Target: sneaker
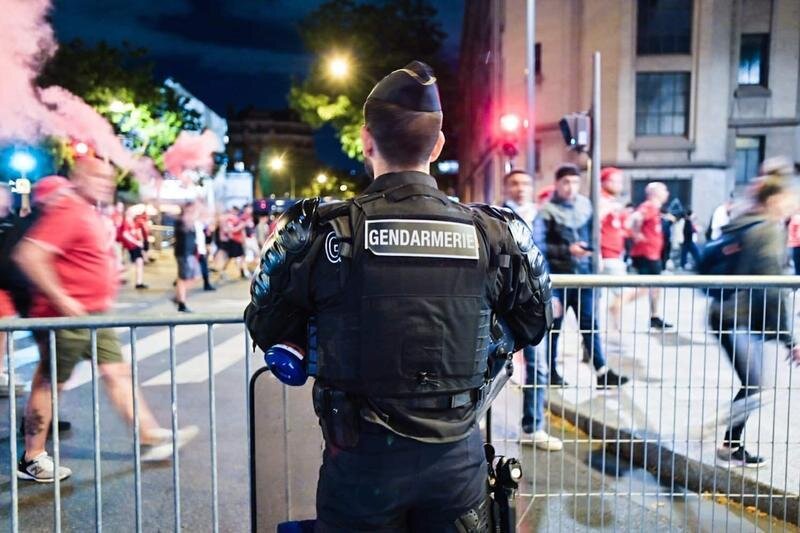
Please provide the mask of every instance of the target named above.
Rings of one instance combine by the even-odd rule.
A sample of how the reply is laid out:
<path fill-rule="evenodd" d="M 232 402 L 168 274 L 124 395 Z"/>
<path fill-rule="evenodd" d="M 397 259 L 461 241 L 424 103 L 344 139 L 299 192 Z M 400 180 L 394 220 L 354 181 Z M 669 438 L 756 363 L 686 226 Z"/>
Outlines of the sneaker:
<path fill-rule="evenodd" d="M 31 460 L 26 461 L 24 451 L 17 467 L 17 478 L 20 479 L 34 481 L 40 483 L 52 483 L 55 478 L 54 474 L 55 466 L 52 460 L 46 452 L 41 453 Z M 71 475 L 72 471 L 68 468 L 64 466 L 59 466 L 59 480 L 63 480 L 67 478 Z"/>
<path fill-rule="evenodd" d="M 549 434 L 543 430 L 538 430 L 532 434 L 532 441 L 522 441 L 525 442 L 529 442 L 539 449 L 545 451 L 561 451 L 563 448 L 563 444 L 561 440 Z"/>
<path fill-rule="evenodd" d="M 732 466 L 741 466 L 747 468 L 759 468 L 767 464 L 766 458 L 751 454 L 745 450 L 744 446 L 739 446 L 735 448 L 727 446 L 722 446 L 718 451 L 718 458 L 729 461 Z"/>
<path fill-rule="evenodd" d="M 143 284 L 136 284 L 134 288 L 140 290 L 147 289 L 150 287 L 148 285 L 141 283 Z"/>
<path fill-rule="evenodd" d="M 171 430 L 164 428 L 155 429 L 151 437 L 155 438 L 155 442 L 148 444 L 143 444 L 141 448 L 142 453 L 141 460 L 147 462 L 151 462 L 164 461 L 172 458 L 173 452 L 173 434 Z M 197 426 L 188 426 L 178 430 L 176 441 L 178 450 L 195 438 L 199 431 Z"/>
<path fill-rule="evenodd" d="M 625 376 L 621 376 L 617 374 L 612 370 L 608 370 L 602 374 L 597 376 L 597 389 L 604 389 L 616 387 L 623 385 L 629 381 L 629 378 Z"/>
<path fill-rule="evenodd" d="M 210 285 L 205 285 L 203 288 L 204 291 L 214 291 L 218 290 L 214 286 L 209 284 Z"/>
<path fill-rule="evenodd" d="M 553 369 L 550 374 L 550 385 L 554 387 L 566 387 L 568 384 L 558 372 Z"/>
<path fill-rule="evenodd" d="M 186 305 L 184 302 L 178 302 L 177 307 L 178 312 L 189 313 L 191 313 L 191 311 Z"/>
<path fill-rule="evenodd" d="M 5 371 L 0 374 L 0 397 L 7 397 L 10 395 L 9 376 Z M 26 385 L 19 379 L 19 375 L 17 374 L 14 388 L 15 396 L 19 396 L 24 394 Z"/>
<path fill-rule="evenodd" d="M 650 327 L 654 329 L 669 329 L 674 328 L 672 324 L 667 323 L 658 317 L 650 317 Z"/>

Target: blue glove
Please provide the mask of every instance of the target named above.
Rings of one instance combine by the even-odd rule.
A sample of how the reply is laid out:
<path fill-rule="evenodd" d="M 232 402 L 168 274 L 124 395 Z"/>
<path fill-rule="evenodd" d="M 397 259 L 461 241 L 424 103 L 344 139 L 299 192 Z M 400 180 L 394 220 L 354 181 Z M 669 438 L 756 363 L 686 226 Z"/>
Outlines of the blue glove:
<path fill-rule="evenodd" d="M 282 382 L 291 386 L 300 386 L 304 385 L 308 377 L 303 360 L 305 355 L 294 347 L 282 344 L 278 344 L 269 348 L 265 354 L 265 362 L 272 373 Z"/>

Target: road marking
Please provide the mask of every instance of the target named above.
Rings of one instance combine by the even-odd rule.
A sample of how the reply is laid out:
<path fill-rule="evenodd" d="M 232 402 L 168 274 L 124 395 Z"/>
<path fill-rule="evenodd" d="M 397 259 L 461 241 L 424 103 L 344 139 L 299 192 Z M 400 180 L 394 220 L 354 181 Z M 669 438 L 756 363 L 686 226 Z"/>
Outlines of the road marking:
<path fill-rule="evenodd" d="M 214 375 L 218 374 L 239 361 L 245 357 L 244 334 L 239 334 L 214 347 Z M 201 383 L 208 380 L 208 353 L 206 349 L 202 353 L 178 365 L 176 369 L 176 379 L 178 384 Z M 143 383 L 143 386 L 169 385 L 171 381 L 170 371 L 166 370 Z"/>

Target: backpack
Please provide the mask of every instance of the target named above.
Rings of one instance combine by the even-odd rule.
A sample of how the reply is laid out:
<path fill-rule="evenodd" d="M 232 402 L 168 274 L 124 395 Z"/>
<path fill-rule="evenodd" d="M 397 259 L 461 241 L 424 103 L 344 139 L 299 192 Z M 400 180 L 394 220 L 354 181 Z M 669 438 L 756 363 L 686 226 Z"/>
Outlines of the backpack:
<path fill-rule="evenodd" d="M 741 256 L 743 239 L 747 231 L 761 222 L 759 220 L 735 229 L 723 232 L 720 237 L 707 243 L 703 249 L 697 269 L 700 275 L 731 275 L 737 272 Z M 722 298 L 722 288 L 708 288 L 704 290 L 707 295 L 718 300 Z"/>
<path fill-rule="evenodd" d="M 22 291 L 27 292 L 29 285 L 28 280 L 12 258 L 14 249 L 38 218 L 40 210 L 34 209 L 27 217 L 20 217 L 12 215 L 0 220 L 0 289 L 14 293 Z"/>

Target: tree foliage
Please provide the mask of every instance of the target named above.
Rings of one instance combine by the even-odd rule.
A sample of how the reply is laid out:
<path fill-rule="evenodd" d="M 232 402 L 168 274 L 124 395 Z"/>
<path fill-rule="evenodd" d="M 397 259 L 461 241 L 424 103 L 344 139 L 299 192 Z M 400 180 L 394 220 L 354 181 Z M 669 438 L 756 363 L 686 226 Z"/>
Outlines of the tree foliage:
<path fill-rule="evenodd" d="M 163 170 L 163 153 L 174 142 L 181 130 L 197 130 L 200 126 L 198 113 L 186 108 L 186 100 L 171 89 L 157 82 L 154 76 L 152 64 L 146 60 L 147 52 L 144 48 L 136 48 L 126 43 L 120 48 L 113 47 L 103 42 L 90 46 L 77 39 L 61 45 L 56 54 L 46 63 L 37 83 L 43 87 L 54 85 L 61 86 L 80 97 L 111 122 L 117 134 L 122 134 L 130 148 L 153 159 L 159 169 Z"/>
<path fill-rule="evenodd" d="M 307 16 L 300 24 L 300 32 L 306 47 L 315 59 L 307 79 L 294 82 L 289 95 L 290 106 L 299 113 L 302 120 L 316 129 L 330 122 L 337 132 L 344 152 L 351 158 L 361 158 L 360 128 L 363 121 L 362 106 L 376 80 L 415 59 L 425 61 L 433 67 L 443 93 L 454 85 L 450 67 L 439 56 L 445 35 L 435 17 L 437 10 L 426 0 L 388 0 L 378 3 L 365 3 L 354 0 L 329 0 Z M 352 65 L 349 75 L 343 80 L 331 79 L 326 70 L 328 59 L 338 54 L 348 57 Z"/>

